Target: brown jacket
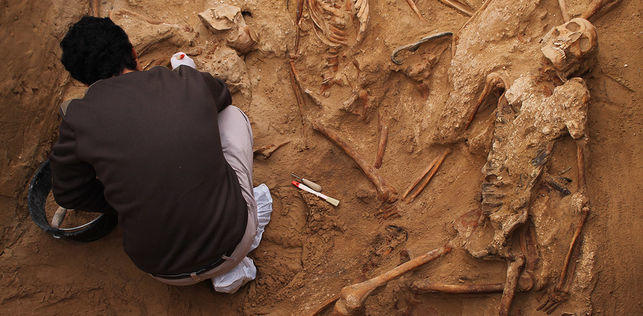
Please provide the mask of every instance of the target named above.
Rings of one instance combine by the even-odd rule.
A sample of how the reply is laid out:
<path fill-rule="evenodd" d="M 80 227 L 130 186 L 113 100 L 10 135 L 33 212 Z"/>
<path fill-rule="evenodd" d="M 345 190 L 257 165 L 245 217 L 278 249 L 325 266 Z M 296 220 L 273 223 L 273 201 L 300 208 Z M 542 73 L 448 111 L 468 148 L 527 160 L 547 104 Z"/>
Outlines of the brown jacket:
<path fill-rule="evenodd" d="M 116 211 L 122 228 L 124 248 L 135 264 L 143 271 L 154 274 L 189 273 L 209 265 L 224 255 L 232 252 L 243 236 L 247 219 L 247 207 L 235 174 L 224 158 L 220 141 L 217 120 L 218 113 L 231 103 L 230 93 L 224 84 L 207 73 L 201 73 L 184 65 L 173 71 L 161 66 L 148 71 L 134 72 L 98 81 L 89 88 L 84 98 L 73 100 L 68 106 L 60 126 L 60 135 L 50 157 L 53 176 L 53 189 L 56 201 L 65 208 L 95 211 Z"/>

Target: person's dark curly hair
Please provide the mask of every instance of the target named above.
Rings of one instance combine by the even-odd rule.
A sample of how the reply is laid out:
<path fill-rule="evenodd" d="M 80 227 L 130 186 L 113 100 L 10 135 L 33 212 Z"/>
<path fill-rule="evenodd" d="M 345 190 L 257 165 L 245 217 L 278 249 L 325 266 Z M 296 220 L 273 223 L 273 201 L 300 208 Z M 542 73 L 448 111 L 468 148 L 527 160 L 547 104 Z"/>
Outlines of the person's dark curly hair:
<path fill-rule="evenodd" d="M 61 62 L 73 78 L 89 86 L 99 80 L 118 75 L 126 68 L 135 70 L 138 65 L 133 55 L 132 45 L 125 31 L 109 18 L 101 18 L 85 16 L 76 23 L 72 25 L 60 44 L 63 52 Z"/>

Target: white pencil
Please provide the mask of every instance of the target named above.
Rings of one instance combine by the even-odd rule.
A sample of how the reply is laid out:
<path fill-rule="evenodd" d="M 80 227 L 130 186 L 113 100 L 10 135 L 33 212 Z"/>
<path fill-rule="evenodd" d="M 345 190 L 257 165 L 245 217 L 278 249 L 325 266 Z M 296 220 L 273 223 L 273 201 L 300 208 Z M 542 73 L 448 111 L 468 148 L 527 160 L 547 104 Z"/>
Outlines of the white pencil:
<path fill-rule="evenodd" d="M 321 193 L 314 190 L 303 184 L 293 180 L 292 184 L 300 189 L 315 195 L 333 205 L 334 206 L 338 206 L 339 202 L 339 200 L 329 197 Z"/>

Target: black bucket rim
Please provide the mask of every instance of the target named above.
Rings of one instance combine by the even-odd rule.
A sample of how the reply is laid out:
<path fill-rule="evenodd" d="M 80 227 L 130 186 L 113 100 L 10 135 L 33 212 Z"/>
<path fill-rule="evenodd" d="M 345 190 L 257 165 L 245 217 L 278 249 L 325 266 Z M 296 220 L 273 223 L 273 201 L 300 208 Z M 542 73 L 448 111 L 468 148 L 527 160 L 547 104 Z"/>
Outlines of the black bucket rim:
<path fill-rule="evenodd" d="M 47 197 L 52 188 L 52 179 L 51 175 L 50 160 L 45 160 L 36 171 L 30 182 L 28 190 L 28 209 L 33 222 L 44 231 L 51 235 L 55 238 L 59 238 L 84 242 L 90 242 L 102 238 L 111 232 L 117 225 L 118 219 L 116 213 L 102 213 L 95 219 L 82 225 L 76 227 L 59 229 L 52 227 L 47 219 L 45 208 Z"/>

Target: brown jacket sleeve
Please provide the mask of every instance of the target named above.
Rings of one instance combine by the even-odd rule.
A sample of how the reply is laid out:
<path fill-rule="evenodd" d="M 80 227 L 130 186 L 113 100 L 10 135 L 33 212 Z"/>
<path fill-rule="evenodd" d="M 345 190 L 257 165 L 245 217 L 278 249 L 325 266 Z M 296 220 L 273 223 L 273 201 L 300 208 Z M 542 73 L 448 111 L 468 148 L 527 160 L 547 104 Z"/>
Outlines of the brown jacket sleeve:
<path fill-rule="evenodd" d="M 76 142 L 74 132 L 70 126 L 63 119 L 60 126 L 60 132 L 58 141 L 53 147 L 50 157 L 53 181 L 53 193 L 57 204 L 65 208 L 79 210 L 98 212 L 114 212 L 113 208 L 106 202 L 103 192 L 104 188 L 102 183 L 96 177 L 95 169 L 89 164 L 80 160 L 77 156 L 76 151 Z"/>
<path fill-rule="evenodd" d="M 207 88 L 210 92 L 215 103 L 217 108 L 217 112 L 221 111 L 231 104 L 231 95 L 225 83 L 221 80 L 212 76 L 209 72 L 200 72 L 186 65 L 182 65 L 173 70 L 177 72 L 181 75 L 188 75 L 183 72 L 196 72 L 200 73 L 203 78 Z"/>
<path fill-rule="evenodd" d="M 208 87 L 214 99 L 215 103 L 217 107 L 217 111 L 219 112 L 224 109 L 231 104 L 231 96 L 229 91 L 227 87 L 224 82 L 217 78 L 215 78 L 209 73 L 205 72 L 201 72 Z"/>

